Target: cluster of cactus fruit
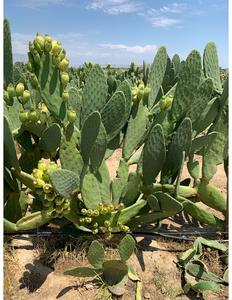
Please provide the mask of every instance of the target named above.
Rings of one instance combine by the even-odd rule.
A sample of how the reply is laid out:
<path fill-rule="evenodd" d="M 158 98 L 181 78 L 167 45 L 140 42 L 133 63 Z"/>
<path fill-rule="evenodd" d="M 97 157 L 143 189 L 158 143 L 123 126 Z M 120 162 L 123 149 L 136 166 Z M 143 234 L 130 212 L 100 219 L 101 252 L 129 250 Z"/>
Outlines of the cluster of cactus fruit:
<path fill-rule="evenodd" d="M 37 34 L 34 42 L 29 44 L 27 80 L 24 85 L 19 82 L 14 88 L 13 79 L 9 81 L 10 75 L 4 70 L 5 85 L 4 100 L 4 196 L 5 231 L 11 231 L 35 228 L 45 224 L 59 221 L 59 226 L 72 226 L 76 229 L 104 235 L 108 238 L 114 231 L 129 231 L 146 223 L 157 224 L 161 220 L 183 211 L 199 222 L 222 228 L 225 224 L 226 202 L 222 193 L 210 183 L 218 164 L 224 163 L 226 171 L 228 159 L 227 147 L 228 113 L 228 80 L 221 86 L 216 47 L 212 42 L 207 44 L 202 61 L 200 53 L 194 49 L 184 62 L 176 54 L 171 60 L 163 46 L 159 48 L 151 66 L 143 65 L 142 79 L 117 79 L 110 67 L 103 70 L 99 65 L 87 64 L 88 72 L 82 87 L 69 79 L 68 60 L 60 43 L 51 39 L 48 35 L 42 36 Z M 111 180 L 106 161 L 119 147 L 123 150 L 116 177 Z M 202 209 L 197 202 L 202 202 L 212 208 L 221 212 L 221 218 Z M 184 162 L 186 162 L 192 180 L 180 181 Z M 50 159 L 49 170 L 41 172 L 39 165 L 43 158 Z M 202 173 L 195 155 L 201 155 L 203 159 Z M 127 74 L 137 73 L 137 69 L 133 64 Z M 133 172 L 129 172 L 129 167 L 134 164 L 138 168 Z M 11 51 L 11 46 L 7 47 L 8 38 L 4 46 L 5 51 Z M 32 214 L 26 214 L 28 206 L 32 208 Z M 24 92 L 28 90 L 25 102 Z"/>

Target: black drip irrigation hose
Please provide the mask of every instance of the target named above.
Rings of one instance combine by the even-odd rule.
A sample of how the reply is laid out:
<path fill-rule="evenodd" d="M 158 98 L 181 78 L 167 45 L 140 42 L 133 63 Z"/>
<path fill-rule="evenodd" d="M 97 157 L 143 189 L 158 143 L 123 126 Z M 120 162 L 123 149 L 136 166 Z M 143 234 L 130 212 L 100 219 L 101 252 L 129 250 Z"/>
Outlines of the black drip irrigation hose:
<path fill-rule="evenodd" d="M 127 233 L 137 237 L 149 237 L 147 236 L 153 237 L 157 236 L 161 237 L 175 240 L 188 241 L 193 241 L 197 238 L 196 237 L 192 238 L 186 237 L 186 235 L 203 236 L 209 235 L 213 233 L 216 234 L 217 232 L 211 232 L 207 231 L 203 232 L 196 232 L 190 233 L 180 232 L 176 233 L 166 232 L 168 233 L 162 232 L 157 232 L 135 231 L 128 231 Z M 79 235 L 75 235 L 71 233 L 66 233 L 58 231 L 41 231 L 27 230 L 23 230 L 25 231 L 9 232 L 4 233 L 4 236 L 10 236 L 27 235 L 39 237 L 63 236 L 70 236 L 75 238 L 87 236 L 93 236 L 92 232 L 77 233 Z M 223 243 L 225 243 L 229 241 L 230 240 L 224 239 L 217 239 L 216 241 Z M 115 232 L 111 234 L 114 235 L 120 235 L 125 234 L 125 232 Z M 219 232 L 221 234 L 228 234 L 228 232 Z M 96 238 L 102 235 L 98 234 Z"/>

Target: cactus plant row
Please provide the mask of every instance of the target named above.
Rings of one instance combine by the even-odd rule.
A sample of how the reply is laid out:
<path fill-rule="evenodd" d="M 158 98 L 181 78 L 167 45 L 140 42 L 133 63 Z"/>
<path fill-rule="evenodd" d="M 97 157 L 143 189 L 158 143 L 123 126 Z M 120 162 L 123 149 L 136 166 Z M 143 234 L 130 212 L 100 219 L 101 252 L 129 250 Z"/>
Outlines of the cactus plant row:
<path fill-rule="evenodd" d="M 170 59 L 164 46 L 159 48 L 150 67 L 144 65 L 142 78 L 134 82 L 129 75 L 121 80 L 113 78 L 109 80 L 111 65 L 104 69 L 96 64 L 89 64 L 84 67 L 88 69 L 81 87 L 72 77 L 72 73 L 66 53 L 61 44 L 48 35 L 42 36 L 37 33 L 33 42 L 29 42 L 26 82 L 9 82 L 4 91 L 4 131 L 5 231 L 13 231 L 36 228 L 47 223 L 59 223 L 61 227 L 70 224 L 78 230 L 101 234 L 108 238 L 115 232 L 131 230 L 146 223 L 157 224 L 163 219 L 183 211 L 202 223 L 221 227 L 225 225 L 226 202 L 221 192 L 209 182 L 216 172 L 216 167 L 227 159 L 228 119 L 228 86 L 227 81 L 222 85 L 218 76 L 219 69 L 216 50 L 216 46 L 212 43 L 206 45 L 203 61 L 199 52 L 194 49 L 182 63 L 178 55 Z M 122 154 L 116 178 L 110 179 L 107 160 L 117 148 L 122 148 Z M 193 182 L 191 186 L 180 185 L 183 165 L 186 161 Z M 202 202 L 213 209 L 221 212 L 221 218 L 199 207 L 198 203 Z M 201 154 L 203 162 L 201 172 L 195 156 Z M 136 74 L 140 71 L 132 64 L 127 74 Z M 136 164 L 135 172 L 129 172 L 130 164 Z M 17 218 L 11 212 L 13 205 L 17 212 Z M 26 214 L 28 206 L 33 213 Z M 78 73 L 78 80 L 82 80 Z M 17 197 L 13 196 L 17 190 Z"/>

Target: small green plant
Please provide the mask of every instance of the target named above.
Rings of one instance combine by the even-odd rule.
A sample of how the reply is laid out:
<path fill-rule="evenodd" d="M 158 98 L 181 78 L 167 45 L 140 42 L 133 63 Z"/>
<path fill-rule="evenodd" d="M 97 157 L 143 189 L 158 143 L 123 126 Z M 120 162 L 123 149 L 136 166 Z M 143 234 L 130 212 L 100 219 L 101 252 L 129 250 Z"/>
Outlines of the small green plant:
<path fill-rule="evenodd" d="M 137 275 L 131 266 L 128 265 L 127 262 L 134 250 L 135 246 L 135 242 L 134 238 L 130 235 L 126 235 L 120 242 L 119 247 L 120 260 L 104 260 L 104 249 L 101 243 L 96 240 L 92 242 L 90 246 L 88 251 L 87 258 L 91 266 L 92 267 L 79 267 L 65 271 L 64 274 L 73 276 L 78 277 L 93 277 L 97 278 L 103 282 L 108 288 L 111 293 L 115 295 L 119 296 L 123 294 L 125 290 L 125 286 L 128 279 L 129 278 L 134 281 L 140 281 Z"/>
<path fill-rule="evenodd" d="M 201 293 L 205 291 L 219 291 L 221 288 L 220 284 L 228 284 L 228 267 L 226 270 L 223 277 L 216 275 L 213 273 L 208 271 L 207 267 L 201 259 L 203 255 L 203 247 L 219 250 L 221 259 L 225 264 L 228 264 L 228 248 L 224 245 L 216 241 L 212 240 L 207 240 L 199 236 L 194 242 L 192 247 L 179 255 L 178 258 L 178 266 L 183 270 L 184 274 L 185 283 L 183 289 L 186 294 L 191 290 L 192 290 L 198 293 Z"/>

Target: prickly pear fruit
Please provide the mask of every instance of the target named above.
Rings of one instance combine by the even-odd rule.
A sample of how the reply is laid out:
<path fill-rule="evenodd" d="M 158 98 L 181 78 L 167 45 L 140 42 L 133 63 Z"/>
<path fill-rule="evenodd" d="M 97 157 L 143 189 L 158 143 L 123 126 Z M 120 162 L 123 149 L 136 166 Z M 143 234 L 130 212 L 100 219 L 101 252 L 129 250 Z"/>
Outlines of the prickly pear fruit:
<path fill-rule="evenodd" d="M 77 117 L 76 112 L 74 110 L 70 110 L 69 112 L 68 110 L 68 116 L 67 114 L 68 120 L 70 123 L 74 123 Z"/>
<path fill-rule="evenodd" d="M 69 99 L 69 93 L 66 91 L 65 90 L 62 94 L 62 98 L 64 102 L 67 102 Z"/>
<path fill-rule="evenodd" d="M 61 81 L 63 86 L 66 87 L 67 83 L 68 85 L 69 80 L 69 76 L 67 72 L 62 72 L 61 75 Z"/>
<path fill-rule="evenodd" d="M 13 85 L 13 84 L 10 83 L 7 88 L 7 92 L 10 98 L 13 98 L 15 95 L 15 89 Z"/>
<path fill-rule="evenodd" d="M 18 97 L 23 95 L 24 89 L 24 84 L 22 83 L 18 83 L 16 87 L 16 96 Z"/>
<path fill-rule="evenodd" d="M 61 45 L 57 40 L 53 40 L 52 43 L 52 52 L 54 55 L 58 55 L 61 51 L 62 49 Z"/>
<path fill-rule="evenodd" d="M 21 111 L 19 114 L 19 118 L 20 122 L 24 123 L 28 121 L 29 121 L 29 115 L 27 111 Z"/>
<path fill-rule="evenodd" d="M 38 32 L 36 35 L 36 39 L 35 40 L 39 45 L 41 48 L 42 50 L 44 47 L 44 43 L 45 41 L 43 36 L 41 36 Z"/>
<path fill-rule="evenodd" d="M 31 96 L 29 91 L 27 90 L 26 89 L 23 93 L 21 100 L 22 104 L 26 104 L 30 99 Z"/>
<path fill-rule="evenodd" d="M 221 191 L 212 185 L 208 183 L 207 183 L 203 180 L 202 179 L 198 187 L 198 195 L 201 201 L 205 204 L 212 208 L 213 208 L 222 212 L 225 212 L 226 210 L 226 201 Z"/>
<path fill-rule="evenodd" d="M 37 122 L 38 120 L 38 115 L 36 111 L 35 110 L 31 110 L 29 113 L 29 121 L 33 122 Z"/>
<path fill-rule="evenodd" d="M 69 63 L 69 61 L 65 58 L 59 63 L 59 67 L 60 71 L 66 71 L 68 67 Z"/>
<path fill-rule="evenodd" d="M 52 47 L 52 38 L 48 35 L 46 33 L 44 40 L 44 48 L 47 53 L 51 51 Z"/>

